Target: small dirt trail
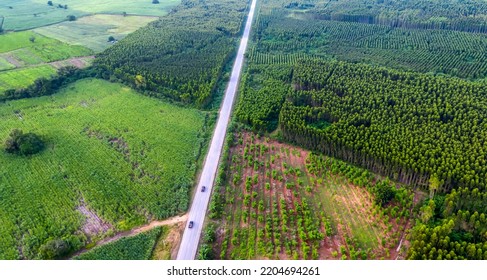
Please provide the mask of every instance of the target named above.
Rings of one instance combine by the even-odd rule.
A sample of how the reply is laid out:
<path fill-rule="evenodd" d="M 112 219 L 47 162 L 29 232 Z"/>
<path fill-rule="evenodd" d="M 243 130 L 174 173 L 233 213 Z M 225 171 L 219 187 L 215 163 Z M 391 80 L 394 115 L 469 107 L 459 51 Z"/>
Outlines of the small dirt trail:
<path fill-rule="evenodd" d="M 189 214 L 185 214 L 181 216 L 176 216 L 169 218 L 165 220 L 154 221 L 148 224 L 132 229 L 128 231 L 120 232 L 114 235 L 98 241 L 94 247 L 95 248 L 102 245 L 112 242 L 116 241 L 124 237 L 128 237 L 136 235 L 140 233 L 148 231 L 156 227 L 169 225 L 173 225 L 182 222 L 186 222 Z M 92 249 L 82 249 L 71 256 L 70 258 L 73 258 Z"/>

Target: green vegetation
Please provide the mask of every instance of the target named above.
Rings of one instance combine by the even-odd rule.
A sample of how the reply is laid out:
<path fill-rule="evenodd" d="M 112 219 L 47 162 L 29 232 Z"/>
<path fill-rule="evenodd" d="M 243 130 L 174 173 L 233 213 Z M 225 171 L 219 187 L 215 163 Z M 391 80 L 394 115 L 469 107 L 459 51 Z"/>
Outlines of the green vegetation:
<path fill-rule="evenodd" d="M 58 40 L 73 45 L 82 45 L 95 51 L 100 52 L 113 45 L 113 43 L 107 42 L 107 37 L 112 36 L 118 40 L 121 40 L 129 34 L 153 21 L 157 20 L 157 17 L 139 16 L 132 16 L 112 15 L 100 14 L 79 18 L 73 22 L 64 22 L 35 29 L 35 32 Z"/>
<path fill-rule="evenodd" d="M 341 250 L 341 257 L 356 259 L 383 257 L 389 257 L 389 249 L 396 246 L 409 218 L 409 210 L 412 206 L 412 195 L 404 188 L 398 188 L 389 181 L 376 178 L 369 172 L 337 160 L 265 139 L 249 133 L 241 132 L 234 134 L 231 147 L 225 162 L 226 166 L 220 173 L 210 209 L 210 217 L 220 224 L 220 229 L 216 229 L 214 223 L 207 227 L 203 235 L 203 244 L 200 248 L 199 259 L 259 259 L 263 258 L 278 259 L 322 259 L 339 258 L 329 252 Z M 386 202 L 381 195 L 385 187 L 392 192 Z M 223 232 L 219 243 L 214 246 L 215 232 Z M 336 244 L 344 244 L 343 250 Z"/>
<path fill-rule="evenodd" d="M 271 4 L 263 5 L 254 32 L 255 46 L 250 50 L 249 58 L 256 64 L 292 64 L 301 58 L 333 58 L 353 62 L 362 62 L 405 70 L 436 73 L 440 73 L 469 78 L 481 78 L 487 76 L 487 54 L 483 51 L 487 45 L 487 35 L 447 30 L 415 29 L 394 27 L 356 22 L 343 22 L 305 16 L 301 13 L 295 14 L 288 9 L 278 8 L 272 8 Z M 273 0 L 272 3 L 285 1 Z"/>
<path fill-rule="evenodd" d="M 436 1 L 426 0 L 410 0 L 406 1 L 398 0 L 360 0 L 338 1 L 328 1 L 298 0 L 285 6 L 290 10 L 307 10 L 303 14 L 311 18 L 315 18 L 338 21 L 359 22 L 363 23 L 384 25 L 394 27 L 404 27 L 414 29 L 447 29 L 474 32 L 487 32 L 487 25 L 485 21 L 487 14 L 487 3 L 482 0 L 471 0 L 467 1 L 449 0 Z"/>
<path fill-rule="evenodd" d="M 144 233 L 141 233 L 131 237 L 124 237 L 119 240 L 97 247 L 74 258 L 77 260 L 148 260 L 152 257 L 152 252 L 156 243 L 159 238 L 168 229 L 165 227 L 158 227 Z"/>
<path fill-rule="evenodd" d="M 219 79 L 225 65 L 230 59 L 235 49 L 236 41 L 245 13 L 247 1 L 233 0 L 228 1 L 214 0 L 201 1 L 195 0 L 187 0 L 177 7 L 175 12 L 134 32 L 99 55 L 93 64 L 101 77 L 108 79 L 118 79 L 136 88 L 156 92 L 160 95 L 200 107 L 204 107 L 211 102 Z"/>
<path fill-rule="evenodd" d="M 419 218 L 416 225 L 413 229 L 411 236 L 412 243 L 408 253 L 408 258 L 413 259 L 462 260 L 466 259 L 471 260 L 487 260 L 487 222 L 486 218 L 487 210 L 487 193 L 478 189 L 473 189 L 461 188 L 453 191 L 445 196 L 436 196 L 434 200 L 430 200 L 425 202 L 420 212 Z"/>
<path fill-rule="evenodd" d="M 36 66 L 23 68 L 0 72 L 0 96 L 5 91 L 9 89 L 13 89 L 22 88 L 26 87 L 30 85 L 36 80 L 40 78 L 48 78 L 56 74 L 55 68 L 50 65 L 42 65 L 40 66 Z"/>
<path fill-rule="evenodd" d="M 13 128 L 41 135 L 46 139 L 46 147 L 41 153 L 28 157 L 20 157 L 0 151 L 0 196 L 2 200 L 0 208 L 0 259 L 27 259 L 42 258 L 40 248 L 52 240 L 62 240 L 68 244 L 71 251 L 79 249 L 93 236 L 83 231 L 86 218 L 83 213 L 90 211 L 116 231 L 129 229 L 153 219 L 162 219 L 187 210 L 190 190 L 204 135 L 205 115 L 200 111 L 179 107 L 137 94 L 128 88 L 101 80 L 87 79 L 71 84 L 55 95 L 7 102 L 0 106 L 0 139 L 3 144 Z M 104 234 L 100 231 L 95 234 Z"/>
<path fill-rule="evenodd" d="M 0 71 L 8 70 L 11 69 L 15 68 L 15 65 L 14 65 L 10 63 L 4 58 L 0 56 Z"/>
<path fill-rule="evenodd" d="M 20 130 L 14 129 L 10 132 L 9 137 L 5 142 L 5 151 L 13 154 L 30 155 L 35 154 L 39 152 L 43 149 L 45 145 L 42 140 L 39 136 L 33 133 L 24 133 Z"/>
<path fill-rule="evenodd" d="M 284 139 L 363 166 L 401 182 L 428 187 L 431 176 L 437 176 L 440 182 L 440 193 L 459 185 L 475 188 L 485 186 L 485 154 L 481 147 L 485 137 L 481 128 L 485 110 L 483 106 L 487 85 L 483 82 L 471 82 L 454 78 L 436 77 L 348 63 L 313 60 L 303 60 L 290 67 L 270 67 L 249 66 L 249 75 L 244 80 L 245 87 L 237 111 L 237 118 L 257 129 L 272 129 L 277 122 L 276 115 L 280 114 L 278 124 Z M 331 124 L 321 129 L 315 125 L 323 122 Z"/>
<path fill-rule="evenodd" d="M 56 239 L 58 240 L 51 240 L 49 241 L 40 248 L 40 258 L 50 260 L 55 259 L 60 259 L 64 257 L 69 253 L 71 249 L 70 247 L 71 245 L 67 242 L 61 239 Z"/>
<path fill-rule="evenodd" d="M 26 31 L 24 32 L 17 32 L 0 35 L 0 53 L 3 53 L 19 49 L 39 46 L 40 47 L 46 45 L 58 44 L 59 41 L 43 36 L 39 35 L 34 32 L 30 31 Z M 35 38 L 34 42 L 30 41 L 31 36 Z"/>
<path fill-rule="evenodd" d="M 68 59 L 68 58 L 86 56 L 93 54 L 93 52 L 86 48 L 81 46 L 71 45 L 65 44 L 60 42 L 56 40 L 53 44 L 47 44 L 40 46 L 36 46 L 18 49 L 9 53 L 13 58 L 20 62 L 28 65 L 35 64 L 39 64 L 45 62 L 50 62 Z"/>
<path fill-rule="evenodd" d="M 94 53 L 90 50 L 82 46 L 70 45 L 66 44 L 54 39 L 43 36 L 30 31 L 26 31 L 24 32 L 16 32 L 0 36 L 0 43 L 2 51 L 0 51 L 0 57 L 9 57 L 17 61 L 21 66 L 26 65 L 39 64 L 45 62 L 50 62 L 67 59 L 73 57 L 86 56 Z"/>
<path fill-rule="evenodd" d="M 36 80 L 40 78 L 48 78 L 56 73 L 55 67 L 45 63 L 65 60 L 71 58 L 92 55 L 94 52 L 82 46 L 68 45 L 57 40 L 40 35 L 31 31 L 25 31 L 21 32 L 9 33 L 4 35 L 0 35 L 0 95 L 7 90 L 14 89 L 24 88 L 30 85 Z"/>
<path fill-rule="evenodd" d="M 439 179 L 439 193 L 460 185 L 474 188 L 486 186 L 485 154 L 481 147 L 485 137 L 481 128 L 485 113 L 484 102 L 487 84 L 470 82 L 464 80 L 401 72 L 355 64 L 308 61 L 297 64 L 293 73 L 293 86 L 298 89 L 284 103 L 280 113 L 280 128 L 285 139 L 364 166 L 372 170 L 405 183 L 428 187 L 433 176 Z M 333 123 L 326 130 L 318 130 L 307 124 L 323 120 Z"/>
<path fill-rule="evenodd" d="M 484 259 L 486 242 L 485 210 L 482 203 L 487 183 L 486 154 L 483 148 L 486 138 L 484 131 L 487 61 L 484 50 L 487 45 L 485 17 L 487 6 L 484 1 L 428 1 L 424 0 L 402 1 L 372 1 L 367 0 L 333 1 L 300 0 L 296 1 L 270 0 L 261 3 L 248 56 L 248 66 L 243 79 L 236 114 L 237 120 L 254 130 L 349 162 L 408 185 L 418 186 L 429 195 L 430 199 L 412 213 L 419 215 L 411 235 L 406 235 L 412 245 L 406 257 L 413 259 Z M 367 189 L 374 197 L 375 205 L 389 205 L 398 195 L 397 190 L 388 183 L 379 183 Z M 232 240 L 246 239 L 247 231 L 238 229 L 236 236 L 220 246 L 225 253 L 231 247 Z M 345 248 L 333 248 L 332 258 L 348 258 Z M 286 175 L 278 170 L 269 170 L 267 175 L 280 182 Z M 232 180 L 236 184 L 242 181 L 252 190 L 254 181 L 243 176 Z M 393 214 L 410 215 L 402 210 L 390 208 L 387 217 Z M 217 203 L 214 211 L 223 215 L 221 203 Z M 268 191 L 273 189 L 272 182 L 265 182 L 264 188 Z M 253 195 L 242 198 L 252 206 Z M 254 165 L 256 171 L 269 164 L 265 163 Z M 286 189 L 293 190 L 297 182 L 285 185 Z M 305 191 L 314 191 L 303 179 Z M 240 215 L 247 217 L 253 215 L 251 210 Z M 219 202 L 229 201 L 216 194 Z M 364 248 L 370 248 L 374 243 L 365 243 Z M 322 205 L 334 205 L 331 200 Z M 419 194 L 415 201 L 422 202 Z M 389 242 L 381 239 L 380 244 Z M 351 64 L 358 62 L 369 64 Z"/>
<path fill-rule="evenodd" d="M 91 15 L 95 13 L 116 14 L 120 15 L 124 14 L 135 15 L 162 16 L 166 15 L 170 10 L 181 2 L 180 0 L 164 0 L 158 5 L 153 5 L 150 0 L 146 1 L 120 0 L 106 0 L 102 1 L 96 0 L 86 0 L 82 1 L 72 0 L 63 0 L 62 3 L 54 1 L 52 6 L 47 4 L 47 1 L 41 0 L 25 0 L 21 1 L 13 0 L 2 0 L 2 5 L 0 5 L 0 14 L 4 18 L 3 29 L 8 30 L 24 30 L 52 24 L 68 20 L 67 16 L 72 15 L 78 18 L 82 16 Z M 58 7 L 61 3 L 63 8 Z"/>

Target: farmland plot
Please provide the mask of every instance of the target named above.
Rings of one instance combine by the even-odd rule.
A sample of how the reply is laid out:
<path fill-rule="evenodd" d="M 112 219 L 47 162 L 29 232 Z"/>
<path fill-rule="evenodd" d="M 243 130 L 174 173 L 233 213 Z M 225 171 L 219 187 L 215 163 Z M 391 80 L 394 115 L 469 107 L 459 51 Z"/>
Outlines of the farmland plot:
<path fill-rule="evenodd" d="M 43 0 L 25 0 L 21 1 L 11 0 L 2 0 L 0 7 L 0 15 L 4 18 L 3 27 L 6 30 L 24 30 L 66 21 L 69 14 L 78 17 L 95 14 L 116 14 L 120 15 L 125 12 L 130 15 L 164 16 L 174 7 L 180 3 L 180 0 L 161 0 L 159 4 L 151 4 L 152 1 L 132 0 L 90 0 L 78 1 L 74 0 L 52 1 L 54 5 L 50 6 Z"/>
<path fill-rule="evenodd" d="M 367 171 L 334 159 L 315 154 L 302 149 L 272 141 L 244 132 L 234 134 L 234 145 L 231 149 L 228 160 L 225 187 L 220 190 L 225 202 L 223 208 L 217 245 L 214 248 L 219 258 L 227 259 L 372 259 L 396 257 L 395 249 L 403 233 L 408 227 L 409 210 L 412 205 L 412 194 L 403 187 L 396 190 L 394 200 L 382 206 L 378 203 L 372 190 L 380 185 L 395 187 L 391 182 L 379 178 Z"/>
<path fill-rule="evenodd" d="M 17 128 L 27 132 L 34 132 L 44 138 L 47 146 L 41 153 L 27 157 L 8 154 L 2 149 L 0 153 L 0 222 L 0 248 L 0 259 L 27 259 L 42 258 L 38 251 L 47 241 L 61 239 L 68 243 L 73 251 L 82 247 L 93 239 L 112 231 L 126 230 L 151 220 L 165 218 L 186 210 L 200 147 L 203 141 L 202 131 L 205 123 L 205 114 L 193 109 L 182 108 L 140 95 L 125 87 L 100 80 L 88 79 L 72 84 L 55 95 L 7 102 L 0 106 L 0 137 L 2 144 L 12 129 Z M 97 221 L 94 231 L 87 223 L 91 221 Z"/>

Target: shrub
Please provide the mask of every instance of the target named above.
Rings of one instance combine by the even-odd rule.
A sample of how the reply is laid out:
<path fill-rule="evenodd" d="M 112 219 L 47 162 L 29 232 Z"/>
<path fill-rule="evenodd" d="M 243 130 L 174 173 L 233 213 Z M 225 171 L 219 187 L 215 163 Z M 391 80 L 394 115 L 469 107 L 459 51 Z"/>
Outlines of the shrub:
<path fill-rule="evenodd" d="M 5 143 L 5 150 L 9 153 L 15 153 L 23 155 L 30 155 L 35 154 L 41 151 L 44 147 L 44 143 L 40 137 L 33 133 L 28 133 L 24 134 L 21 130 L 17 129 L 13 129 L 9 135 Z"/>
<path fill-rule="evenodd" d="M 40 252 L 39 252 L 41 260 L 42 259 L 59 259 L 67 255 L 70 251 L 70 244 L 65 241 L 61 239 L 57 239 L 55 240 L 51 240 L 47 242 L 47 243 L 40 247 Z"/>

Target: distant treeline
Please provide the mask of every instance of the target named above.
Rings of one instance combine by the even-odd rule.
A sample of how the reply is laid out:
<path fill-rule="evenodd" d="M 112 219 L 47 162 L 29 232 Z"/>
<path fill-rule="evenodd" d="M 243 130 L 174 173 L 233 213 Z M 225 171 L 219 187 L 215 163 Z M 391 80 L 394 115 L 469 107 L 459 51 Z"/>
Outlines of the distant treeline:
<path fill-rule="evenodd" d="M 449 0 L 438 1 L 422 0 L 354 0 L 342 1 L 332 0 L 328 1 L 304 0 L 299 0 L 286 5 L 286 1 L 282 1 L 285 8 L 292 9 L 306 9 L 311 16 L 318 19 L 351 22 L 386 25 L 393 27 L 398 27 L 420 29 L 444 29 L 471 32 L 486 33 L 487 29 L 486 19 L 487 15 L 487 3 L 482 0 L 469 0 L 465 1 Z"/>
<path fill-rule="evenodd" d="M 487 33 L 487 23 L 485 19 L 475 18 L 466 18 L 454 19 L 447 21 L 425 21 L 427 22 L 410 21 L 400 18 L 392 18 L 370 15 L 337 14 L 326 15 L 321 15 L 317 14 L 315 17 L 321 20 L 327 20 L 373 24 L 383 25 L 392 27 L 396 27 L 414 29 L 432 29 L 449 30 L 479 33 Z"/>

